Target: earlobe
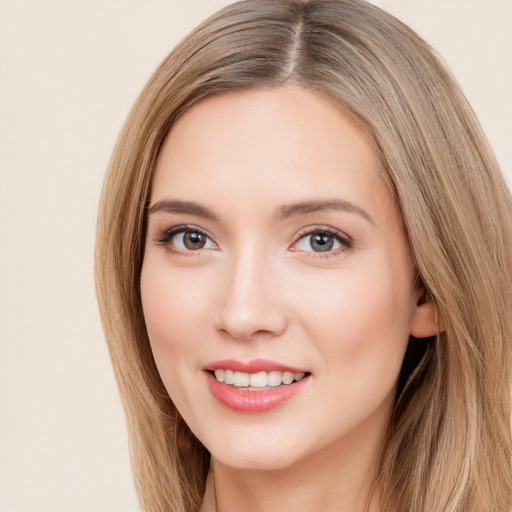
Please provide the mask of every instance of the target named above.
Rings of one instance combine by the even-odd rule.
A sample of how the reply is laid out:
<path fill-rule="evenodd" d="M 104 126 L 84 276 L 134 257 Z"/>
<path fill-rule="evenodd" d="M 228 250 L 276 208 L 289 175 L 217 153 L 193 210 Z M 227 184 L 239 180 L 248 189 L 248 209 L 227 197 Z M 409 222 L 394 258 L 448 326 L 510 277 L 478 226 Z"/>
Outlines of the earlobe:
<path fill-rule="evenodd" d="M 429 293 L 422 287 L 422 289 L 418 290 L 417 299 L 413 314 L 411 319 L 410 330 L 410 335 L 416 338 L 424 338 L 434 336 L 443 330 L 443 328 L 438 317 L 433 299 Z"/>

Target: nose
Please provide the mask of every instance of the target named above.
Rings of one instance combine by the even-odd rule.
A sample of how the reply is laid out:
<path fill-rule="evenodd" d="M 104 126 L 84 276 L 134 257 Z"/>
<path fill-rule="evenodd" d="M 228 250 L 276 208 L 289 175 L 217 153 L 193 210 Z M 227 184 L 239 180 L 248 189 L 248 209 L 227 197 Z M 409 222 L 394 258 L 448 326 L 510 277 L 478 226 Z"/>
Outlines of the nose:
<path fill-rule="evenodd" d="M 257 248 L 246 248 L 242 253 L 232 259 L 227 266 L 224 276 L 216 320 L 216 329 L 223 334 L 238 340 L 251 340 L 259 338 L 271 338 L 281 336 L 287 327 L 287 318 L 282 291 L 281 281 L 278 270 Z"/>

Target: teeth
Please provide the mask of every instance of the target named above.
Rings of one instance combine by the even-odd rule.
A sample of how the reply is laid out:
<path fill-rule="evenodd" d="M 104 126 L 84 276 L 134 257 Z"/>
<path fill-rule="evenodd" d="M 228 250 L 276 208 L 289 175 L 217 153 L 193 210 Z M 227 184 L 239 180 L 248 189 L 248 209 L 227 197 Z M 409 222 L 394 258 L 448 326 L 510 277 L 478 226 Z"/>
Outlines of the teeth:
<path fill-rule="evenodd" d="M 224 373 L 224 378 L 223 382 L 226 384 L 234 384 L 234 372 L 230 370 L 225 370 Z"/>
<path fill-rule="evenodd" d="M 282 381 L 282 372 L 276 371 L 272 371 L 268 373 L 268 386 L 273 387 L 275 387 L 281 385 Z"/>
<path fill-rule="evenodd" d="M 254 374 L 250 374 L 249 380 L 251 388 L 252 387 L 258 388 L 267 387 L 268 383 L 268 379 L 267 374 L 266 372 L 261 372 Z"/>
<path fill-rule="evenodd" d="M 234 374 L 234 386 L 237 387 L 248 387 L 249 385 L 250 377 L 248 373 L 236 372 Z"/>
<path fill-rule="evenodd" d="M 285 384 L 291 384 L 294 380 L 294 374 L 290 372 L 286 372 L 283 374 L 282 381 Z"/>
<path fill-rule="evenodd" d="M 214 373 L 216 380 L 220 382 L 237 387 L 246 388 L 251 391 L 265 388 L 291 384 L 295 381 L 299 381 L 304 378 L 305 373 L 298 373 L 274 371 L 268 372 L 260 372 L 251 374 L 242 372 L 234 372 L 231 370 L 217 369 Z"/>

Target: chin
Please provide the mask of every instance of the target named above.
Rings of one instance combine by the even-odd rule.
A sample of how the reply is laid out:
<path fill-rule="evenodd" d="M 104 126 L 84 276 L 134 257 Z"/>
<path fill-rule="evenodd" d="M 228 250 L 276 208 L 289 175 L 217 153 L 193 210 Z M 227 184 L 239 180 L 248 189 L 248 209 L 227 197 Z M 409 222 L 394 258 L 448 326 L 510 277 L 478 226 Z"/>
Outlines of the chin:
<path fill-rule="evenodd" d="M 297 461 L 295 457 L 291 457 L 284 454 L 280 454 L 259 450 L 256 447 L 252 452 L 238 453 L 222 454 L 218 457 L 212 454 L 213 458 L 224 465 L 239 470 L 268 472 L 284 470 L 290 467 Z"/>
<path fill-rule="evenodd" d="M 241 437 L 228 435 L 220 442 L 209 443 L 206 445 L 214 459 L 224 465 L 241 470 L 264 471 L 281 470 L 290 467 L 300 459 L 300 452 L 294 444 L 290 443 L 291 439 L 283 439 L 276 435 L 268 437 L 267 439 L 262 439 L 260 435 L 255 438 L 249 435 Z"/>

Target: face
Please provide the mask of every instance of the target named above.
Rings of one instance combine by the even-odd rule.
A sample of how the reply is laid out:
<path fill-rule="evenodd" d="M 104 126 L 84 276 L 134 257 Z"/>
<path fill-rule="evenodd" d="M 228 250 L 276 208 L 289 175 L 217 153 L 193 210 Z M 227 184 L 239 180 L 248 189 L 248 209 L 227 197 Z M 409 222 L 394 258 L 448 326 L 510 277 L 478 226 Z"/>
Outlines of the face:
<path fill-rule="evenodd" d="M 413 286 L 413 267 L 399 212 L 379 174 L 379 163 L 368 139 L 338 106 L 304 88 L 290 87 L 227 94 L 206 99 L 190 109 L 173 127 L 159 154 L 151 191 L 147 236 L 141 280 L 143 308 L 154 357 L 167 391 L 192 431 L 220 463 L 239 468 L 285 468 L 299 462 L 357 448 L 381 436 L 390 413 L 397 380 L 408 338 L 420 320 L 420 291 Z"/>

